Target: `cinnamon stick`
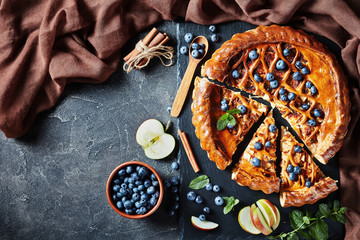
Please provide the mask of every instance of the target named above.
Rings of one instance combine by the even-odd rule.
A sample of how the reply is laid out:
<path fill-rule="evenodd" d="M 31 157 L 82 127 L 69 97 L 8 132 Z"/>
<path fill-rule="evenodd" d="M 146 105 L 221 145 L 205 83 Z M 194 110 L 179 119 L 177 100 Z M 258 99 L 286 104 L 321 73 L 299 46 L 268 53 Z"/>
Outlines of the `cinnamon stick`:
<path fill-rule="evenodd" d="M 155 37 L 149 44 L 148 47 L 150 48 L 156 46 L 162 45 L 166 43 L 169 39 L 169 38 L 166 33 L 163 34 L 159 32 Z M 145 64 L 147 60 L 147 58 L 144 58 L 139 64 L 139 66 L 141 66 Z"/>
<path fill-rule="evenodd" d="M 154 38 L 158 32 L 159 31 L 155 28 L 153 28 L 145 37 L 142 41 L 145 45 L 148 45 Z M 129 54 L 124 57 L 124 61 L 126 62 L 133 57 L 139 54 L 139 52 L 135 47 Z"/>
<path fill-rule="evenodd" d="M 183 145 L 186 153 L 190 162 L 191 166 L 192 166 L 195 173 L 199 171 L 201 171 L 200 170 L 197 164 L 196 160 L 194 156 L 187 138 L 185 133 L 183 132 L 179 129 L 178 132 Z"/>

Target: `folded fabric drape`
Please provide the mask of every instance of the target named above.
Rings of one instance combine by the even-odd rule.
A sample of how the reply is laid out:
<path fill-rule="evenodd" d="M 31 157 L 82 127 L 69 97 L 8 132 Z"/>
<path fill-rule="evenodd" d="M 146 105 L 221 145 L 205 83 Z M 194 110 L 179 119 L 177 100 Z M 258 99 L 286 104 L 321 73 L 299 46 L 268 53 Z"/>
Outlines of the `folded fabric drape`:
<path fill-rule="evenodd" d="M 226 1 L 216 0 L 207 1 L 201 0 L 184 1 L 180 0 L 149 1 L 143 0 L 105 0 L 101 1 L 85 0 L 29 0 L 25 2 L 21 0 L 0 0 L 0 128 L 7 137 L 19 137 L 27 131 L 39 113 L 55 105 L 67 83 L 76 82 L 99 83 L 105 81 L 115 70 L 119 64 L 121 48 L 133 35 L 155 23 L 164 20 L 183 20 L 203 24 L 214 24 L 228 21 L 239 20 L 258 25 L 285 24 L 322 35 L 332 40 L 340 46 L 345 73 L 348 77 L 352 106 L 350 127 L 343 147 L 339 153 L 339 159 L 341 182 L 341 203 L 349 208 L 347 212 L 346 239 L 360 239 L 360 204 L 356 201 L 360 196 L 360 126 L 359 122 L 360 108 L 359 86 L 360 80 L 360 16 L 360 3 L 356 0 L 290 0 L 286 1 L 274 0 L 265 1 L 261 0 Z"/>

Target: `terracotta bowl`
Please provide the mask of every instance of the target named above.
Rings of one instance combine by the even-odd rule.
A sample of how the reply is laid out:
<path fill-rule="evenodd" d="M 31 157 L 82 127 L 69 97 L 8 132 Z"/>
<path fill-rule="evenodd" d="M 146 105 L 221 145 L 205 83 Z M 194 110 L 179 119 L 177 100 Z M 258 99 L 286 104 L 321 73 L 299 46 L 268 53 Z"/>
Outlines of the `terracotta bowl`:
<path fill-rule="evenodd" d="M 108 201 L 113 210 L 122 216 L 127 218 L 134 219 L 138 219 L 147 217 L 154 213 L 157 210 L 160 205 L 162 201 L 164 192 L 164 188 L 159 174 L 155 171 L 156 170 L 147 164 L 139 161 L 130 161 L 121 164 L 113 170 L 108 179 L 106 187 L 106 193 Z M 159 196 L 156 205 L 145 214 L 141 215 L 136 215 L 138 214 L 131 215 L 126 213 L 118 208 L 117 209 L 116 203 L 112 198 L 113 192 L 112 187 L 113 183 L 113 179 L 117 177 L 117 173 L 118 173 L 120 169 L 126 168 L 126 167 L 130 165 L 137 165 L 146 167 L 152 173 L 154 173 L 159 183 Z"/>

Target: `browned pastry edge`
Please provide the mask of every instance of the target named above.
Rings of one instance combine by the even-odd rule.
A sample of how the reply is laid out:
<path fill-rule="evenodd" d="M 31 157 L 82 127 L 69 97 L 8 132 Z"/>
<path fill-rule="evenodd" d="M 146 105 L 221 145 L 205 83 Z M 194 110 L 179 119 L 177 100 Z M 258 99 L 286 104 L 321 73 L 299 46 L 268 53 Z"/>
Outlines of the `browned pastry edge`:
<path fill-rule="evenodd" d="M 336 89 L 335 104 L 338 106 L 337 121 L 331 137 L 327 147 L 318 153 L 313 153 L 316 158 L 321 162 L 325 164 L 336 154 L 343 144 L 343 139 L 345 138 L 350 120 L 350 105 L 349 93 L 347 84 L 347 80 L 340 66 L 331 52 L 322 44 L 312 37 L 300 30 L 295 30 L 290 27 L 286 26 L 270 25 L 272 26 L 260 26 L 256 29 L 250 30 L 244 33 L 238 33 L 216 50 L 210 59 L 202 66 L 201 74 L 211 79 L 215 79 L 220 81 L 224 81 L 227 70 L 230 67 L 228 63 L 231 58 L 240 51 L 260 43 L 275 43 L 284 42 L 300 46 L 325 55 L 328 59 L 328 63 L 331 67 L 333 79 Z M 319 151 L 324 147 L 318 146 L 316 147 Z M 327 144 L 322 142 L 320 144 Z"/>
<path fill-rule="evenodd" d="M 321 199 L 326 197 L 332 192 L 337 190 L 338 188 L 335 180 L 331 179 L 330 177 L 326 177 L 321 179 L 309 188 L 300 189 L 299 191 L 286 191 L 280 190 L 280 203 L 282 207 L 288 207 L 293 206 L 298 207 L 302 206 L 306 204 L 312 204 Z"/>

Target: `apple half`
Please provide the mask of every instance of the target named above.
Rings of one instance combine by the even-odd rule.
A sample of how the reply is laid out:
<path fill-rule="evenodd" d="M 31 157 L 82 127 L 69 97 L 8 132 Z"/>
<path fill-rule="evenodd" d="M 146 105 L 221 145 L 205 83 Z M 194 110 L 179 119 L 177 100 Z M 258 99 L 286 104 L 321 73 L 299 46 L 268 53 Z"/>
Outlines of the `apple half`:
<path fill-rule="evenodd" d="M 175 140 L 173 136 L 169 134 L 165 133 L 162 123 L 155 119 L 148 119 L 141 124 L 138 129 L 136 133 L 136 140 L 138 144 L 142 147 L 144 151 L 146 156 L 151 159 L 162 159 L 166 157 L 171 154 L 175 147 Z"/>
<path fill-rule="evenodd" d="M 250 206 L 245 206 L 247 207 L 242 208 L 239 213 L 238 216 L 238 221 L 241 227 L 246 231 L 252 234 L 259 234 L 261 233 L 259 229 L 256 228 L 252 222 L 250 214 Z"/>
<path fill-rule="evenodd" d="M 206 221 L 201 221 L 198 217 L 192 216 L 191 219 L 191 221 L 194 227 L 200 230 L 206 231 L 215 229 L 216 228 L 219 226 L 218 224 L 210 221 L 204 220 Z"/>

